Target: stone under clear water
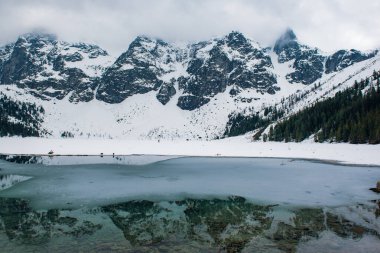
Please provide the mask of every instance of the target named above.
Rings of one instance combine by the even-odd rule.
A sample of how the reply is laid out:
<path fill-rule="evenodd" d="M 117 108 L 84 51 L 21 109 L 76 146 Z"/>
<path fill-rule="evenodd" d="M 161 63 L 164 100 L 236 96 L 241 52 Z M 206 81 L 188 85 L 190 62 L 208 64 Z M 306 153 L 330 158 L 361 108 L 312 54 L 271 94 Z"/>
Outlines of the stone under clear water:
<path fill-rule="evenodd" d="M 345 166 L 314 161 L 283 159 L 235 158 L 214 158 L 132 157 L 22 157 L 6 156 L 0 162 L 0 184 L 13 178 L 21 179 L 0 191 L 0 244 L 5 252 L 377 252 L 380 247 L 380 211 L 379 196 L 369 190 L 380 177 L 380 168 Z"/>

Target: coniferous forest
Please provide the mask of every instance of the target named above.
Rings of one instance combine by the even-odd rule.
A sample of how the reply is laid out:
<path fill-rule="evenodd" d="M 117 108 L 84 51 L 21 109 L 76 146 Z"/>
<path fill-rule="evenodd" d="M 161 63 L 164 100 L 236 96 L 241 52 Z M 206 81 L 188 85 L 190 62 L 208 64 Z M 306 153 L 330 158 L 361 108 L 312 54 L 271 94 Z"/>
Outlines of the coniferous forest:
<path fill-rule="evenodd" d="M 266 126 L 270 123 L 270 121 L 259 116 L 255 115 L 246 116 L 242 114 L 237 114 L 235 115 L 231 115 L 227 124 L 227 127 L 225 131 L 224 135 L 229 137 L 236 136 L 240 135 L 253 130 L 257 129 L 261 127 Z"/>
<path fill-rule="evenodd" d="M 353 87 L 347 89 L 339 92 L 333 97 L 318 102 L 285 119 L 269 129 L 269 133 L 263 133 L 265 129 L 272 123 L 283 117 L 286 108 L 276 109 L 276 107 L 271 107 L 265 108 L 263 117 L 258 114 L 248 115 L 241 114 L 231 115 L 225 131 L 225 136 L 235 136 L 259 129 L 253 138 L 257 140 L 261 137 L 265 141 L 272 141 L 299 142 L 308 138 L 313 135 L 316 142 L 347 142 L 355 144 L 364 143 L 376 144 L 380 143 L 380 72 L 374 71 L 373 75 L 364 80 L 354 83 Z"/>
<path fill-rule="evenodd" d="M 355 82 L 354 86 L 338 93 L 333 97 L 317 103 L 291 116 L 277 125 L 273 129 L 271 126 L 267 139 L 273 141 L 283 141 L 287 142 L 292 141 L 300 142 L 314 134 L 315 141 L 320 142 L 330 141 L 341 142 L 347 142 L 355 144 L 364 143 L 376 144 L 380 143 L 380 101 L 379 74 L 375 71 L 373 76 L 359 82 Z"/>
<path fill-rule="evenodd" d="M 284 110 L 277 110 L 275 106 L 265 108 L 263 117 L 253 114 L 248 116 L 242 113 L 234 114 L 229 116 L 229 121 L 227 122 L 227 126 L 224 135 L 229 137 L 241 135 L 253 130 L 260 129 L 264 130 L 270 123 L 279 119 L 284 115 Z M 261 134 L 261 131 L 258 132 Z"/>
<path fill-rule="evenodd" d="M 35 104 L 16 101 L 13 100 L 2 93 L 0 93 L 0 136 L 20 136 L 24 137 L 29 136 L 40 136 L 40 122 L 42 122 L 42 116 L 44 113 L 44 109 L 41 107 L 37 107 Z"/>

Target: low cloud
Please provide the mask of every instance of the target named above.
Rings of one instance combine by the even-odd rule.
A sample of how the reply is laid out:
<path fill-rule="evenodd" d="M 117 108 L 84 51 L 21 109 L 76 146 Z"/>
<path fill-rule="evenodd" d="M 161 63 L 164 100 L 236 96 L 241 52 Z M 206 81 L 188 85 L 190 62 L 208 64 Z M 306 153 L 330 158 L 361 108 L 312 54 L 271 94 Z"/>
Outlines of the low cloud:
<path fill-rule="evenodd" d="M 196 41 L 208 39 L 213 36 L 220 36 L 226 34 L 232 30 L 238 30 L 265 46 L 271 46 L 277 37 L 288 27 L 293 28 L 300 40 L 310 45 L 316 46 L 325 51 L 332 51 L 343 48 L 355 48 L 363 50 L 380 47 L 380 19 L 377 12 L 380 8 L 380 2 L 371 0 L 321 0 L 317 1 L 305 0 L 189 0 L 69 0 L 62 1 L 41 0 L 0 0 L 0 45 L 13 41 L 21 34 L 36 30 L 43 30 L 57 34 L 60 39 L 70 41 L 83 41 L 98 44 L 104 48 L 116 54 L 126 50 L 130 42 L 137 36 L 142 34 L 154 37 L 158 37 L 171 42 L 182 41 Z"/>

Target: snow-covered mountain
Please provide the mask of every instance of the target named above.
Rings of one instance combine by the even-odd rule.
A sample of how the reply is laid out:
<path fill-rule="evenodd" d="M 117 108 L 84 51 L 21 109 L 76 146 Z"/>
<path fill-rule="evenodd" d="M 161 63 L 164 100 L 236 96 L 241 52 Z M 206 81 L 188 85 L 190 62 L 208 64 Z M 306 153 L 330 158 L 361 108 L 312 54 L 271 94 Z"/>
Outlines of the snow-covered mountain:
<path fill-rule="evenodd" d="M 269 54 L 255 42 L 246 38 L 242 33 L 233 32 L 224 37 L 189 45 L 183 48 L 177 47 L 160 40 L 143 37 L 138 37 L 132 42 L 127 51 L 122 54 L 110 68 L 108 68 L 100 80 L 100 84 L 96 95 L 97 99 L 110 103 L 119 103 L 136 94 L 143 94 L 153 91 L 157 91 L 157 99 L 163 104 L 167 104 L 178 91 L 180 95 L 177 102 L 178 107 L 184 110 L 194 110 L 209 102 L 211 98 L 218 94 L 226 91 L 227 87 L 234 87 L 233 92 L 237 93 L 239 89 L 255 89 L 261 92 L 275 93 L 278 89 L 273 67 Z"/>
<path fill-rule="evenodd" d="M 75 44 L 58 41 L 54 35 L 46 34 L 27 34 L 22 36 L 13 44 L 7 45 L 0 49 L 1 61 L 1 69 L 0 76 L 1 84 L 16 84 L 20 87 L 29 89 L 35 96 L 39 96 L 43 99 L 53 98 L 62 99 L 70 93 L 69 98 L 71 102 L 85 101 L 89 101 L 93 99 L 94 80 L 102 74 L 104 69 L 112 64 L 112 59 L 106 51 L 95 45 L 80 43 Z"/>
<path fill-rule="evenodd" d="M 241 33 L 234 31 L 225 36 L 183 46 L 144 36 L 137 37 L 125 52 L 115 58 L 96 45 L 64 42 L 49 34 L 27 34 L 22 36 L 14 43 L 0 47 L 0 91 L 9 98 L 18 101 L 33 103 L 44 108 L 44 118 L 41 125 L 46 135 L 58 136 L 122 138 L 207 139 L 219 138 L 223 135 L 230 116 L 239 113 L 263 113 L 266 108 L 289 100 L 296 94 L 306 93 L 305 99 L 294 105 L 288 113 L 293 113 L 312 102 L 322 98 L 334 95 L 337 90 L 353 85 L 354 80 L 359 80 L 368 76 L 375 70 L 380 70 L 380 56 L 377 51 L 365 52 L 354 50 L 340 50 L 331 54 L 325 53 L 318 49 L 302 44 L 297 38 L 293 31 L 289 29 L 276 41 L 273 48 L 264 47 Z M 318 84 L 319 90 L 313 89 Z"/>

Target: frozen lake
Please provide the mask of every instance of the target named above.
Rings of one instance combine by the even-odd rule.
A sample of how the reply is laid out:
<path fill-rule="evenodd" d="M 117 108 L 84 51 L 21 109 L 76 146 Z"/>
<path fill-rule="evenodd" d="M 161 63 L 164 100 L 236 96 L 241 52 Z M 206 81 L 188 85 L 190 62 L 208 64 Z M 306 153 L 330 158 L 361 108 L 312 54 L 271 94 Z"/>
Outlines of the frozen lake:
<path fill-rule="evenodd" d="M 240 196 L 257 203 L 305 206 L 335 206 L 358 203 L 370 200 L 376 199 L 377 195 L 367 189 L 374 187 L 380 176 L 380 169 L 376 167 L 362 167 L 346 166 L 302 160 L 257 158 L 173 158 L 162 156 L 145 157 L 141 156 L 122 157 L 71 157 L 37 158 L 34 164 L 18 164 L 0 161 L 1 175 L 13 174 L 32 178 L 0 192 L 1 197 L 24 198 L 30 200 L 33 207 L 38 208 L 76 208 L 84 206 L 94 206 L 132 200 L 180 200 L 186 198 L 220 198 L 232 196 Z"/>
<path fill-rule="evenodd" d="M 378 204 L 379 195 L 369 190 L 380 178 L 380 168 L 348 166 L 304 160 L 259 158 L 217 158 L 149 156 L 25 157 L 3 156 L 0 162 L 0 222 L 2 226 L 0 242 L 13 251 L 26 252 L 43 251 L 66 252 L 75 241 L 83 251 L 104 252 L 162 251 L 187 252 L 314 252 L 316 246 L 322 252 L 346 252 L 353 249 L 357 252 L 375 252 L 380 246 L 380 212 Z"/>

